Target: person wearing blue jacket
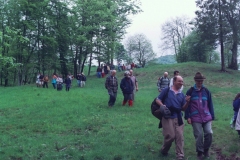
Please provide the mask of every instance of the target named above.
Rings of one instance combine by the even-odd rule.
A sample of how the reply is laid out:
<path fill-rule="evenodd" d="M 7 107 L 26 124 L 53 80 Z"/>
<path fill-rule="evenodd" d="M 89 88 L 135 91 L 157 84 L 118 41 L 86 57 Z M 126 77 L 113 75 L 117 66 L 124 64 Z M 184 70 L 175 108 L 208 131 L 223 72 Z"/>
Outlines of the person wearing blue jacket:
<path fill-rule="evenodd" d="M 240 93 L 238 93 L 235 97 L 235 99 L 233 101 L 233 106 L 234 114 L 232 120 L 232 128 L 234 128 L 236 124 L 237 119 L 240 106 Z M 238 133 L 240 139 L 240 131 L 237 126 L 237 129 L 236 129 Z"/>
<path fill-rule="evenodd" d="M 195 75 L 194 79 L 195 81 L 195 85 L 188 90 L 186 94 L 187 96 L 191 96 L 190 102 L 188 107 L 185 112 L 185 119 L 187 120 L 188 124 L 191 124 L 193 129 L 193 133 L 195 138 L 196 144 L 197 159 L 202 160 L 204 157 L 207 158 L 209 157 L 209 150 L 211 146 L 212 142 L 212 133 L 213 135 L 212 126 L 212 119 L 213 121 L 215 117 L 214 115 L 214 111 L 211 94 L 208 90 L 203 84 L 203 82 L 206 78 L 199 72 L 198 71 Z"/>
<path fill-rule="evenodd" d="M 125 71 L 124 76 L 125 77 L 121 80 L 120 87 L 122 91 L 124 98 L 123 103 L 122 101 L 122 105 L 125 105 L 128 101 L 128 104 L 130 107 L 133 106 L 133 100 L 132 93 L 133 95 L 134 86 L 132 81 L 130 77 L 130 73 L 129 71 Z"/>

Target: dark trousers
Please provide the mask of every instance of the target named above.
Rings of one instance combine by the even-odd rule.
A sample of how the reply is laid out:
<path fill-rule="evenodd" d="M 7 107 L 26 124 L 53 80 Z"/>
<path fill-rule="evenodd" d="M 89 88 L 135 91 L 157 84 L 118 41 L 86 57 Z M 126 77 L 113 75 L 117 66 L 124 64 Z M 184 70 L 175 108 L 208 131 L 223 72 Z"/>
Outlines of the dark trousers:
<path fill-rule="evenodd" d="M 66 91 L 69 91 L 70 87 L 70 85 L 68 84 L 66 84 Z"/>
<path fill-rule="evenodd" d="M 62 84 L 57 84 L 57 89 L 58 91 L 62 90 Z"/>
<path fill-rule="evenodd" d="M 124 92 L 123 97 L 124 95 L 124 101 L 127 102 L 129 100 L 134 100 L 132 98 L 132 94 L 125 94 Z"/>
<path fill-rule="evenodd" d="M 117 95 L 117 92 L 111 92 L 113 93 L 109 94 L 109 100 L 108 104 L 109 106 L 113 106 L 115 103 Z"/>
<path fill-rule="evenodd" d="M 47 89 L 48 87 L 48 82 L 43 82 L 43 88 L 45 88 L 45 85 Z"/>

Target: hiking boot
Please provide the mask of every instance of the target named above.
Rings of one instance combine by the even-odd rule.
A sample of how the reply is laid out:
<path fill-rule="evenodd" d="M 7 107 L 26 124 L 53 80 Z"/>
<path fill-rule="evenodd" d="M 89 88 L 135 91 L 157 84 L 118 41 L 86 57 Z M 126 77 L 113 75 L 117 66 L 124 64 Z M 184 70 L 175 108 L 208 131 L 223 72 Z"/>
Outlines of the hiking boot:
<path fill-rule="evenodd" d="M 202 152 L 198 152 L 197 155 L 197 160 L 203 160 L 203 153 Z"/>
<path fill-rule="evenodd" d="M 164 157 L 168 156 L 168 153 L 164 152 L 161 150 L 160 151 L 161 155 Z"/>
<path fill-rule="evenodd" d="M 208 149 L 204 150 L 204 154 L 203 152 L 205 158 L 209 158 L 210 157 L 209 152 L 209 150 Z"/>

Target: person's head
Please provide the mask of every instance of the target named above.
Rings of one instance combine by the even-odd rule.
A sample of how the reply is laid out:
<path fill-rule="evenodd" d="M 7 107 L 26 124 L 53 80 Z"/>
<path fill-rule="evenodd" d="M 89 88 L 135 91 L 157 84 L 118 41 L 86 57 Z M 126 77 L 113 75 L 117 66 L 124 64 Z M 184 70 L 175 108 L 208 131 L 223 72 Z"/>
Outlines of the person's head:
<path fill-rule="evenodd" d="M 178 75 L 179 76 L 175 76 L 173 79 L 173 87 L 177 90 L 178 90 L 182 87 L 183 83 L 183 78 L 182 77 Z"/>
<path fill-rule="evenodd" d="M 130 72 L 129 71 L 125 71 L 124 76 L 128 78 L 130 77 Z"/>
<path fill-rule="evenodd" d="M 134 75 L 133 74 L 133 70 L 129 70 L 130 76 Z"/>
<path fill-rule="evenodd" d="M 197 72 L 194 77 L 194 78 L 197 88 L 201 88 L 204 80 L 207 79 L 199 72 Z"/>
<path fill-rule="evenodd" d="M 178 76 L 180 73 L 180 72 L 176 70 L 175 72 L 174 70 L 174 76 Z"/>
<path fill-rule="evenodd" d="M 114 76 L 116 75 L 116 70 L 111 70 L 111 75 Z"/>
<path fill-rule="evenodd" d="M 236 100 L 240 98 L 240 93 L 238 93 L 235 98 L 234 100 Z"/>
<path fill-rule="evenodd" d="M 168 76 L 168 72 L 164 72 L 164 77 L 167 77 Z"/>

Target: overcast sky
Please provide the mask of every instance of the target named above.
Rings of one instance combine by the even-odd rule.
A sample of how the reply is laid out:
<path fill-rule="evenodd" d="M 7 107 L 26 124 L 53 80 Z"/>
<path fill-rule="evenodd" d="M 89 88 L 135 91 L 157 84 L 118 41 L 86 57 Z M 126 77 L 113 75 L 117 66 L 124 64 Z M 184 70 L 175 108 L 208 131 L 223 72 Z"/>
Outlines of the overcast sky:
<path fill-rule="evenodd" d="M 128 34 L 125 37 L 125 39 L 129 36 L 139 33 L 142 33 L 147 36 L 147 38 L 151 41 L 153 48 L 154 52 L 157 53 L 158 56 L 163 55 L 158 47 L 160 43 L 161 31 L 161 24 L 162 24 L 166 21 L 172 18 L 184 16 L 187 16 L 191 18 L 194 18 L 196 9 L 195 0 L 140 0 L 142 4 L 140 8 L 144 11 L 132 17 L 131 16 L 132 22 L 131 26 L 127 29 Z"/>

